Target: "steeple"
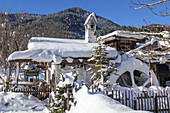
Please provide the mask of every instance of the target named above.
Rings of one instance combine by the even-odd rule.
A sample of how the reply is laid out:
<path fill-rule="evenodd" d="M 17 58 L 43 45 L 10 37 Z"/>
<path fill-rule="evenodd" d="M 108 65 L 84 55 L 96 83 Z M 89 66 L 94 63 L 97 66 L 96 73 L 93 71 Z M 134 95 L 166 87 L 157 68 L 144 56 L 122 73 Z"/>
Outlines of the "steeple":
<path fill-rule="evenodd" d="M 96 17 L 94 13 L 91 13 L 87 18 L 84 25 L 85 27 L 85 41 L 90 43 L 94 43 L 96 40 L 96 29 L 97 21 Z"/>

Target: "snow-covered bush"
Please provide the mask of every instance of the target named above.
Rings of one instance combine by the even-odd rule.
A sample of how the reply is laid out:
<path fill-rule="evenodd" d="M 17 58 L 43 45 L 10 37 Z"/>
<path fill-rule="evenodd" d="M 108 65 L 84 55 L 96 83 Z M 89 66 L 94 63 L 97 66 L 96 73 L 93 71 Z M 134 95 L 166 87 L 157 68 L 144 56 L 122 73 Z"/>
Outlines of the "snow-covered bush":
<path fill-rule="evenodd" d="M 51 105 L 50 111 L 52 112 L 50 113 L 65 113 L 65 111 L 70 109 L 71 106 L 76 104 L 76 102 L 74 102 L 73 91 L 76 91 L 74 90 L 76 86 L 77 88 L 77 82 L 76 82 L 78 74 L 74 71 L 72 73 L 62 74 L 60 75 L 59 79 L 59 83 L 57 84 L 56 93 L 54 101 Z"/>

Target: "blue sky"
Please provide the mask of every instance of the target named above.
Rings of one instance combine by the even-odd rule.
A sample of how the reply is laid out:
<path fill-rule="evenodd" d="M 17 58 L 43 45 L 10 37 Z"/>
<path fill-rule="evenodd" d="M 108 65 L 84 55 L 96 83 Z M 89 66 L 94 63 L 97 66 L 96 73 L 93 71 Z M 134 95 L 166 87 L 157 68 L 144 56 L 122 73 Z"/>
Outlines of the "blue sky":
<path fill-rule="evenodd" d="M 0 8 L 2 8 L 5 10 L 12 9 L 12 13 L 16 13 L 18 8 L 20 10 L 23 12 L 37 14 L 50 14 L 55 13 L 59 11 L 74 7 L 79 7 L 85 10 L 92 12 L 94 12 L 96 15 L 101 16 L 110 20 L 120 25 L 124 25 L 128 26 L 129 25 L 133 26 L 140 27 L 143 25 L 146 25 L 143 20 L 145 19 L 148 23 L 157 24 L 165 24 L 170 25 L 170 17 L 160 17 L 153 14 L 147 9 L 135 10 L 129 7 L 130 1 L 131 0 L 0 0 Z"/>

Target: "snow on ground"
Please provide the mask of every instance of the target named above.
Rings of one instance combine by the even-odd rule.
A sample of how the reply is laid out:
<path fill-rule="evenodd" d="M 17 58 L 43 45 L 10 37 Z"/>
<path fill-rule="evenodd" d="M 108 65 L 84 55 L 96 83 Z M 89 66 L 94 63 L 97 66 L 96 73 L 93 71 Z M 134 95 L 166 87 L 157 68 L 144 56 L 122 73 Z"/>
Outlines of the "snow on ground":
<path fill-rule="evenodd" d="M 35 113 L 45 113 L 47 110 L 47 100 L 41 101 L 37 98 L 33 96 L 29 95 L 30 96 L 27 96 L 22 93 L 6 92 L 0 92 L 0 113 L 4 113 L 17 112 L 22 113 L 27 112 L 32 113 L 30 112 Z"/>
<path fill-rule="evenodd" d="M 87 90 L 86 86 L 83 86 L 82 89 L 81 89 L 76 93 L 75 97 L 77 101 L 76 107 L 72 106 L 71 110 L 66 113 L 149 113 L 151 112 L 141 111 L 137 111 L 133 110 L 130 108 L 125 106 L 114 100 L 110 98 L 105 95 L 97 93 L 93 94 L 89 93 Z"/>

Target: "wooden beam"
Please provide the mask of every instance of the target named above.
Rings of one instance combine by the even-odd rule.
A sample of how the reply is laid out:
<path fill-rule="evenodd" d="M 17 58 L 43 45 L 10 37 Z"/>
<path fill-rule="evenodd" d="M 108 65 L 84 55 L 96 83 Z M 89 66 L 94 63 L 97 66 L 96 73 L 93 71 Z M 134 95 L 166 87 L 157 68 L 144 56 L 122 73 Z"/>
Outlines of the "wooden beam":
<path fill-rule="evenodd" d="M 18 86 L 18 82 L 20 69 L 20 62 L 18 62 L 17 65 L 17 71 L 16 69 L 17 73 L 17 79 L 16 77 L 17 81 L 17 88 Z"/>
<path fill-rule="evenodd" d="M 15 60 L 10 60 L 7 62 L 36 62 L 31 60 L 32 59 L 17 59 Z"/>

